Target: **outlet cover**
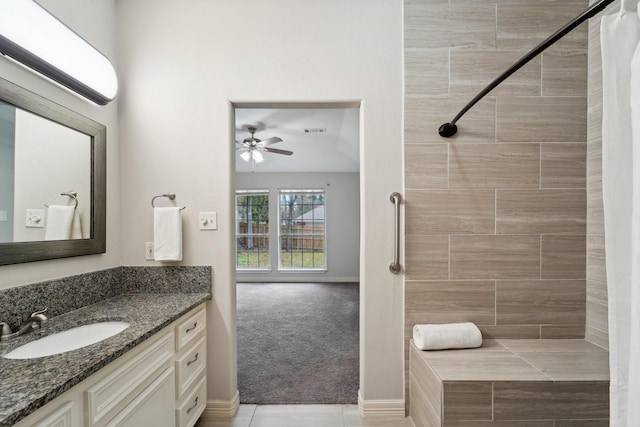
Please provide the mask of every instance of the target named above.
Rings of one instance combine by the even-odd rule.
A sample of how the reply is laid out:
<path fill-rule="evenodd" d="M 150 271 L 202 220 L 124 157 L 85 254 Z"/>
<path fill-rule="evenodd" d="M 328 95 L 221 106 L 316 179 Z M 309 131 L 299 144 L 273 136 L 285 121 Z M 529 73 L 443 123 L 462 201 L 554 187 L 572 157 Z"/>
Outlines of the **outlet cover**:
<path fill-rule="evenodd" d="M 154 243 L 152 242 L 146 242 L 145 249 L 145 259 L 148 260 L 154 260 Z"/>

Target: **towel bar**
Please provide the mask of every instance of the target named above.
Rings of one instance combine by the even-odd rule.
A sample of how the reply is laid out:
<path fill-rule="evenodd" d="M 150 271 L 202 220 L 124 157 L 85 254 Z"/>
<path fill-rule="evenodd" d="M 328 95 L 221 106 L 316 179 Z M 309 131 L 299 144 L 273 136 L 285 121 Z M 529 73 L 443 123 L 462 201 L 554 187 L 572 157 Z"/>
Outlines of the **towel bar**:
<path fill-rule="evenodd" d="M 151 201 L 151 204 L 154 209 L 155 207 L 154 202 L 156 198 L 162 197 L 166 197 L 170 200 L 174 200 L 176 196 L 174 193 L 165 193 L 165 194 L 154 196 Z M 182 210 L 186 209 L 186 206 L 182 207 L 179 209 Z"/>
<path fill-rule="evenodd" d="M 78 207 L 77 191 L 70 191 L 68 192 L 63 192 L 59 194 L 61 195 L 71 197 L 75 202 L 75 204 L 74 209 Z M 48 208 L 49 206 L 50 205 L 44 204 L 44 206 Z"/>

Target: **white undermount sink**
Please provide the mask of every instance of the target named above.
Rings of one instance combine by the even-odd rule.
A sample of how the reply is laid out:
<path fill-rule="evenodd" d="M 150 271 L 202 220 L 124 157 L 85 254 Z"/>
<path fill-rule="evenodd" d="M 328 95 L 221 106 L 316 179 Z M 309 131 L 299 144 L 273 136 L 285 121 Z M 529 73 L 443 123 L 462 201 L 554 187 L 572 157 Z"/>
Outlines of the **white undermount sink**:
<path fill-rule="evenodd" d="M 99 342 L 121 332 L 130 326 L 129 323 L 121 321 L 105 321 L 76 327 L 57 333 L 52 334 L 31 342 L 25 344 L 4 355 L 4 358 L 13 359 L 28 359 L 42 357 L 67 352 L 73 350 Z"/>

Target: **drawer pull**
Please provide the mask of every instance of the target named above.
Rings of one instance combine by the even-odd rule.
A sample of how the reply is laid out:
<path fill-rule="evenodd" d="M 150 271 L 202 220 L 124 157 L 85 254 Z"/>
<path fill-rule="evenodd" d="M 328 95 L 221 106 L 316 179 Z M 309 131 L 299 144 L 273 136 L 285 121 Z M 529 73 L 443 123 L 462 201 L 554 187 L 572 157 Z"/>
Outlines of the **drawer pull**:
<path fill-rule="evenodd" d="M 194 363 L 198 360 L 198 355 L 200 354 L 196 353 L 193 359 L 187 362 L 186 365 L 189 366 Z"/>
<path fill-rule="evenodd" d="M 186 329 L 185 332 L 188 333 L 194 330 L 195 329 L 196 329 L 198 323 L 196 322 L 194 322 L 193 326 L 190 326 L 192 327 Z"/>
<path fill-rule="evenodd" d="M 187 409 L 186 413 L 188 414 L 197 406 L 198 402 L 198 397 L 197 395 L 192 406 Z"/>

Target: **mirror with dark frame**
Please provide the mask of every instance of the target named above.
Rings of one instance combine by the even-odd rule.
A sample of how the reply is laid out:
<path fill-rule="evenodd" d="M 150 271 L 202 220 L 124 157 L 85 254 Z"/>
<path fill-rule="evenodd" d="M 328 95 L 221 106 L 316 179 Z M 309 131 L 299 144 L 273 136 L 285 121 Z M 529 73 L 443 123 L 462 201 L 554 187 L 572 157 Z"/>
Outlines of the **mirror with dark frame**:
<path fill-rule="evenodd" d="M 0 78 L 0 265 L 4 265 L 101 253 L 106 251 L 106 127 L 90 119 L 12 83 Z M 56 230 L 53 226 L 68 226 L 69 214 L 73 230 Z"/>

